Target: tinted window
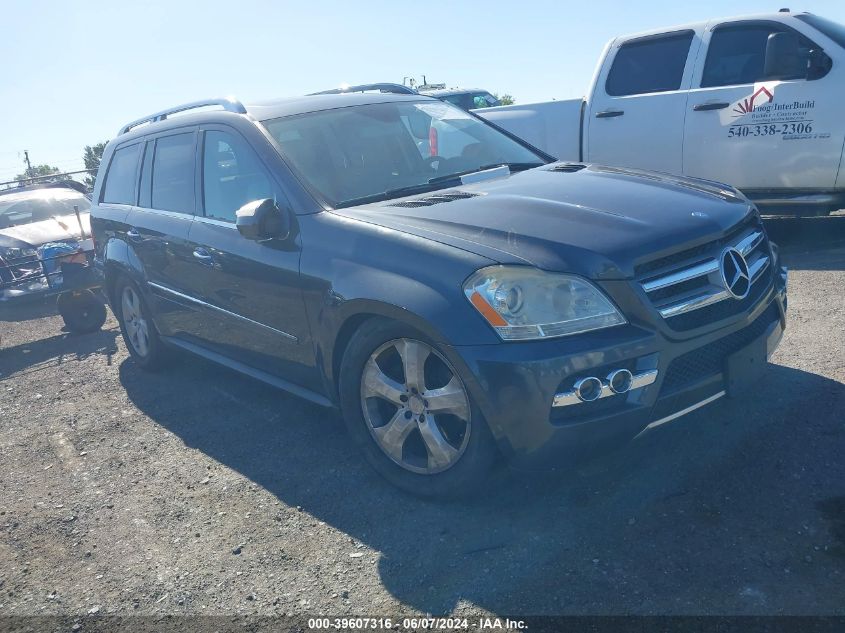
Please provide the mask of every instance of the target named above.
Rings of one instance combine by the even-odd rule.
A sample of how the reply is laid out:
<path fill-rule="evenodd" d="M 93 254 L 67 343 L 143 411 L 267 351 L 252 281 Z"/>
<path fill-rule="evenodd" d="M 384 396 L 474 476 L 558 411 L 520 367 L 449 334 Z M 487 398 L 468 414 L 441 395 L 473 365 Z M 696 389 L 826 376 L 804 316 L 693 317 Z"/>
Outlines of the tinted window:
<path fill-rule="evenodd" d="M 130 204 L 135 204 L 135 184 L 140 144 L 136 144 L 116 150 L 113 156 L 107 174 L 102 199 L 103 203 Z"/>
<path fill-rule="evenodd" d="M 772 23 L 722 27 L 714 31 L 711 37 L 701 83 L 701 87 L 712 87 L 733 85 L 752 84 L 766 79 L 764 69 L 766 48 L 769 36 L 774 33 L 786 31 L 785 27 Z M 810 41 L 802 37 L 800 41 L 799 59 L 806 60 L 810 49 L 814 47 Z M 796 71 L 794 78 L 806 76 L 806 61 L 803 67 Z"/>
<path fill-rule="evenodd" d="M 217 131 L 207 131 L 205 135 L 203 155 L 203 192 L 205 216 L 215 219 L 234 222 L 236 211 L 246 203 L 256 200 L 275 197 L 272 182 L 266 171 L 253 151 L 242 138 L 232 133 Z"/>
<path fill-rule="evenodd" d="M 845 26 L 836 22 L 810 14 L 803 14 L 795 16 L 799 19 L 812 26 L 841 46 L 845 48 Z"/>
<path fill-rule="evenodd" d="M 614 59 L 606 84 L 606 92 L 612 96 L 620 96 L 678 90 L 680 88 L 686 62 L 694 33 L 689 30 L 680 33 L 631 41 L 621 46 Z"/>
<path fill-rule="evenodd" d="M 189 213 L 194 213 L 194 167 L 195 161 L 193 132 L 157 138 L 152 170 L 152 207 L 156 209 Z"/>

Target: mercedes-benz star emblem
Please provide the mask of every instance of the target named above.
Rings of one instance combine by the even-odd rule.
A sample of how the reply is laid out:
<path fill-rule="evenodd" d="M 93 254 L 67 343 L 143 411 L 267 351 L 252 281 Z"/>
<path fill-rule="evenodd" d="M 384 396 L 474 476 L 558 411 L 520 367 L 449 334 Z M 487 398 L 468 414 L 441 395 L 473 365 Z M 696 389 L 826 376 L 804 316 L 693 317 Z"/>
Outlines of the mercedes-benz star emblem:
<path fill-rule="evenodd" d="M 734 248 L 729 247 L 722 252 L 720 264 L 720 269 L 722 280 L 727 291 L 734 299 L 740 300 L 746 297 L 750 290 L 751 282 L 748 265 L 741 252 Z"/>

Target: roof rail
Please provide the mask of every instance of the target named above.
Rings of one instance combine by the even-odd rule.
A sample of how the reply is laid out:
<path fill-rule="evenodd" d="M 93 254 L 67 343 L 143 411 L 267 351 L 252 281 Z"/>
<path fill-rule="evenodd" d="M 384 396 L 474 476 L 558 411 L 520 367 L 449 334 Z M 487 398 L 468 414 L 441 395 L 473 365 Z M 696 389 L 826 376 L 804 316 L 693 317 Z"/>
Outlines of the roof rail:
<path fill-rule="evenodd" d="M 415 95 L 420 94 L 414 89 L 404 85 L 392 83 L 376 83 L 372 84 L 367 84 L 351 86 L 311 93 L 308 96 L 335 94 L 343 94 L 356 92 L 377 91 L 384 93 L 404 94 Z"/>
<path fill-rule="evenodd" d="M 202 107 L 218 105 L 223 107 L 227 111 L 242 114 L 246 114 L 246 109 L 240 101 L 230 97 L 218 98 L 193 102 L 173 107 L 153 114 L 134 121 L 122 127 L 118 135 L 121 135 L 142 124 L 156 122 L 164 120 L 170 115 L 181 112 Z"/>

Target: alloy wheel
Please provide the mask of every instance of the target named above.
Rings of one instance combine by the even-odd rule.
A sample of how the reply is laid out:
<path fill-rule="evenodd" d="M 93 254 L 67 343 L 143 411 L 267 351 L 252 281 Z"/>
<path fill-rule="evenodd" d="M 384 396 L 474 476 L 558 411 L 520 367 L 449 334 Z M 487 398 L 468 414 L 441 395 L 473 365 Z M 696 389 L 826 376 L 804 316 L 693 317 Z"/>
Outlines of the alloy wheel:
<path fill-rule="evenodd" d="M 373 352 L 365 364 L 361 379 L 361 398 L 364 417 L 370 432 L 380 449 L 399 466 L 416 473 L 433 474 L 447 470 L 459 460 L 466 448 L 471 430 L 471 419 L 469 399 L 463 383 L 443 356 L 427 344 L 417 340 L 403 338 L 386 342 Z"/>
<path fill-rule="evenodd" d="M 122 291 L 121 306 L 124 325 L 129 342 L 137 354 L 142 357 L 146 357 L 149 353 L 149 335 L 148 324 L 141 310 L 141 300 L 134 288 L 126 285 Z"/>

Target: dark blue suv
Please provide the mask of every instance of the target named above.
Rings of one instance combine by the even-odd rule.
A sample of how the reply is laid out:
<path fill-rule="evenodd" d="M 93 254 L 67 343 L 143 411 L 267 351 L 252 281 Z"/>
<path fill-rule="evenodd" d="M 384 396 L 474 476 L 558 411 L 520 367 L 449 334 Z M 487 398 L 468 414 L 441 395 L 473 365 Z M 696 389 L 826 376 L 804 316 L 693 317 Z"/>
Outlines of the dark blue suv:
<path fill-rule="evenodd" d="M 751 202 L 729 186 L 667 175 L 582 164 L 560 163 L 502 130 L 450 104 L 417 95 L 363 94 L 314 95 L 247 106 L 231 99 L 205 101 L 164 111 L 127 125 L 106 148 L 93 196 L 92 225 L 107 292 L 133 360 L 146 369 L 160 365 L 167 347 L 182 348 L 323 405 L 341 408 L 353 440 L 380 474 L 406 490 L 429 496 L 453 496 L 473 488 L 499 460 L 528 464 L 547 459 L 565 461 L 627 439 L 730 393 L 750 397 L 745 387 L 760 373 L 785 328 L 786 274 Z M 431 155 L 430 130 L 438 129 L 440 154 Z"/>

